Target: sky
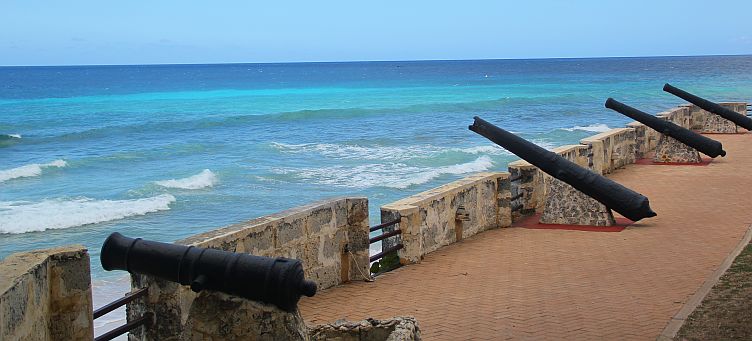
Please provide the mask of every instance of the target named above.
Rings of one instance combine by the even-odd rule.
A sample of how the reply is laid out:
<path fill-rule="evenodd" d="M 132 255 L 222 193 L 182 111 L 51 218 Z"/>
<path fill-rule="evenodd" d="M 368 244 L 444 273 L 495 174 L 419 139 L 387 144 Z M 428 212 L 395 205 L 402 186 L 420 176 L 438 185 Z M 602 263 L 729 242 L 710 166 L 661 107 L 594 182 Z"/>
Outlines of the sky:
<path fill-rule="evenodd" d="M 593 1 L 492 1 L 478 0 L 450 1 L 435 0 L 327 1 L 257 0 L 233 1 L 157 0 L 101 1 L 1 0 L 0 5 L 0 65 L 159 64 L 176 63 L 293 62 L 318 61 L 545 58 L 687 55 L 752 54 L 752 0 L 683 1 L 673 0 Z"/>

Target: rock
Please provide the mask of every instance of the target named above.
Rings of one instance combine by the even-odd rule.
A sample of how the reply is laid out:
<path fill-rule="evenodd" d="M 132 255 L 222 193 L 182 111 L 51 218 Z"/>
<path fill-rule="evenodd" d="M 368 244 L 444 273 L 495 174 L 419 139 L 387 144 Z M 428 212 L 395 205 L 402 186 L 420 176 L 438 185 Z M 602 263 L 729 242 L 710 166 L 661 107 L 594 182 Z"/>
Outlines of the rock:
<path fill-rule="evenodd" d="M 418 324 L 414 317 L 395 317 L 387 320 L 380 320 L 369 318 L 365 320 L 356 322 L 352 322 L 344 320 L 338 320 L 334 323 L 318 325 L 311 327 L 309 333 L 311 341 L 326 340 L 353 341 L 408 341 L 421 340 Z"/>

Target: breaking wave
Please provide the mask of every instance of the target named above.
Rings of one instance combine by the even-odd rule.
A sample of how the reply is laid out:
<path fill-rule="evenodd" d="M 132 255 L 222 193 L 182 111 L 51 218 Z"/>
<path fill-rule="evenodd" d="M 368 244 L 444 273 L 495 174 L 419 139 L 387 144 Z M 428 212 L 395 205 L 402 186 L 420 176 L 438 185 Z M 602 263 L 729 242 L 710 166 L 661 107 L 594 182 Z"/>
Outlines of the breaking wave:
<path fill-rule="evenodd" d="M 352 144 L 331 144 L 323 143 L 289 144 L 272 142 L 271 147 L 283 153 L 314 153 L 328 157 L 341 159 L 376 160 L 384 160 L 399 161 L 420 158 L 433 158 L 442 154 L 449 153 L 459 153 L 476 155 L 480 154 L 497 155 L 510 155 L 510 153 L 502 148 L 495 145 L 476 146 L 464 148 L 450 148 L 427 145 L 401 146 L 364 146 Z"/>
<path fill-rule="evenodd" d="M 577 126 L 569 128 L 562 128 L 562 130 L 571 131 L 580 130 L 578 131 L 599 132 L 604 132 L 608 131 L 612 129 L 605 124 L 590 124 L 592 125 L 584 126 Z"/>
<path fill-rule="evenodd" d="M 170 210 L 169 204 L 176 201 L 174 196 L 167 194 L 163 194 L 153 197 L 128 200 L 95 200 L 88 198 L 82 198 L 69 200 L 55 199 L 33 203 L 27 202 L 0 202 L 0 234 L 16 234 L 53 229 L 62 229 L 117 220 L 133 216 L 138 216 L 159 211 Z"/>
<path fill-rule="evenodd" d="M 56 160 L 46 164 L 32 164 L 26 165 L 19 167 L 6 170 L 0 170 L 0 183 L 13 179 L 19 178 L 30 177 L 34 177 L 38 176 L 42 174 L 44 168 L 53 167 L 61 168 L 67 166 L 67 163 L 63 160 Z"/>
<path fill-rule="evenodd" d="M 403 189 L 413 185 L 426 183 L 442 175 L 451 174 L 463 174 L 484 171 L 492 167 L 493 163 L 490 157 L 484 155 L 471 162 L 435 168 L 410 166 L 402 163 L 380 164 L 366 164 L 353 167 L 349 166 L 339 166 L 319 168 L 297 169 L 278 169 L 274 172 L 281 174 L 291 174 L 299 180 L 318 184 L 354 188 L 366 188 L 379 186 L 392 188 Z"/>
<path fill-rule="evenodd" d="M 20 139 L 23 137 L 19 134 L 0 134 L 0 140 L 16 139 Z"/>
<path fill-rule="evenodd" d="M 154 183 L 160 186 L 169 188 L 190 189 L 190 190 L 211 187 L 218 183 L 218 178 L 215 173 L 214 173 L 208 169 L 204 169 L 203 171 L 195 175 L 186 178 L 157 181 Z"/>

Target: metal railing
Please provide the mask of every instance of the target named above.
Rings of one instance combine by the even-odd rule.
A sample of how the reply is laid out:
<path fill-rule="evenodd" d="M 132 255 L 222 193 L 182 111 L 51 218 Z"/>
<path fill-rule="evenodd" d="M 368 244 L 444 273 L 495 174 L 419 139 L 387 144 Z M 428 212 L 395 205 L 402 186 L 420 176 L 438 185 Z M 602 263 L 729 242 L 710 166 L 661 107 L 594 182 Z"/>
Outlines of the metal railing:
<path fill-rule="evenodd" d="M 154 314 L 150 312 L 145 312 L 142 316 L 136 319 L 107 332 L 95 338 L 94 341 L 105 341 L 114 339 L 116 337 L 142 326 L 150 327 L 154 322 Z M 93 312 L 93 318 L 96 319 L 107 314 L 124 305 L 129 303 L 138 298 L 145 296 L 148 292 L 148 288 L 144 287 L 130 293 L 128 293 L 123 297 L 112 302 L 98 309 Z"/>
<path fill-rule="evenodd" d="M 385 250 L 372 256 L 370 256 L 369 261 L 372 262 L 376 261 L 391 253 L 395 252 L 403 248 L 403 244 L 399 243 Z M 369 239 L 369 245 L 387 238 L 399 235 L 401 236 L 402 230 L 398 228 L 391 231 L 385 232 L 380 235 L 370 238 Z M 398 224 L 400 222 L 400 218 L 380 224 L 369 228 L 369 232 L 373 232 L 384 228 Z"/>

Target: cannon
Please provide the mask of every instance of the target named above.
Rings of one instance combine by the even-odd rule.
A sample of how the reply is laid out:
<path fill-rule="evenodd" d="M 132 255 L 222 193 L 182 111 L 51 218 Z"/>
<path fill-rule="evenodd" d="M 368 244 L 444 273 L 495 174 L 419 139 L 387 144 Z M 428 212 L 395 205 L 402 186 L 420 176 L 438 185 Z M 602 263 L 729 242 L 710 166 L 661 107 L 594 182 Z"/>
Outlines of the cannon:
<path fill-rule="evenodd" d="M 718 104 L 694 95 L 666 83 L 663 88 L 663 90 L 683 99 L 711 113 L 718 115 L 731 122 L 748 130 L 752 130 L 752 119 L 746 116 L 724 107 Z"/>
<path fill-rule="evenodd" d="M 696 150 L 713 158 L 719 156 L 725 156 L 726 152 L 722 148 L 722 143 L 675 124 L 669 121 L 663 120 L 655 116 L 646 113 L 608 97 L 605 103 L 605 107 L 611 109 L 638 121 L 659 132 L 671 137 Z"/>
<path fill-rule="evenodd" d="M 115 231 L 103 243 L 100 259 L 104 270 L 125 270 L 131 273 L 148 275 L 189 286 L 195 293 L 205 289 L 218 291 L 256 301 L 272 304 L 290 313 L 295 310 L 301 295 L 314 296 L 317 289 L 316 283 L 305 279 L 301 262 L 295 259 L 263 257 L 240 253 L 236 253 L 213 249 L 179 245 L 126 237 Z"/>
<path fill-rule="evenodd" d="M 613 210 L 633 221 L 638 221 L 644 218 L 652 217 L 657 215 L 650 208 L 648 198 L 621 185 L 603 176 L 581 167 L 557 154 L 540 147 L 501 128 L 495 126 L 478 117 L 474 117 L 474 122 L 469 129 L 483 136 L 532 164 L 551 176 L 568 184 L 579 191 L 603 204 L 608 208 Z"/>

